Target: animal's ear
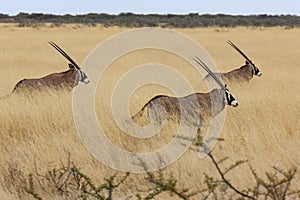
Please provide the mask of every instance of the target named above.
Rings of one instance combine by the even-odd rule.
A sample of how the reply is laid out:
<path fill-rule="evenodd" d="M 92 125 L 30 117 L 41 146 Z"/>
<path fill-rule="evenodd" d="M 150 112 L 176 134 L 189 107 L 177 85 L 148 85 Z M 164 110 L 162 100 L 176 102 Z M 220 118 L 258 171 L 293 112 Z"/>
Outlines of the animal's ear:
<path fill-rule="evenodd" d="M 225 84 L 225 88 L 227 88 L 227 84 Z"/>
<path fill-rule="evenodd" d="M 70 69 L 73 69 L 74 67 L 74 65 L 70 63 L 68 65 Z"/>

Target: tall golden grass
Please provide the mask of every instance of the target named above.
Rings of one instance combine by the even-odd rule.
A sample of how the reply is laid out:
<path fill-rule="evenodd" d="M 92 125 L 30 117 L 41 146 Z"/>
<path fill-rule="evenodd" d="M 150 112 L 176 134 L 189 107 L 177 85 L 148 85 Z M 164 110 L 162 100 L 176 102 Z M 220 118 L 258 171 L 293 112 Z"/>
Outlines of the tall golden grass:
<path fill-rule="evenodd" d="M 274 165 L 284 168 L 300 166 L 299 148 L 300 140 L 300 47 L 300 29 L 285 29 L 281 27 L 271 28 L 249 28 L 241 27 L 232 29 L 214 27 L 197 29 L 175 29 L 197 40 L 207 50 L 221 71 L 227 71 L 240 67 L 245 61 L 230 47 L 225 43 L 229 39 L 241 47 L 263 73 L 262 78 L 254 77 L 250 84 L 236 85 L 229 85 L 230 90 L 239 102 L 239 108 L 227 107 L 226 119 L 221 136 L 224 141 L 217 144 L 213 150 L 217 158 L 229 156 L 225 165 L 241 159 L 248 159 L 250 164 L 262 175 Z M 0 194 L 3 199 L 16 199 L 21 198 L 17 188 L 18 180 L 13 181 L 13 176 L 10 169 L 14 168 L 26 175 L 35 172 L 35 161 L 39 171 L 45 171 L 60 165 L 60 160 L 66 160 L 69 152 L 72 160 L 89 176 L 99 182 L 115 171 L 97 161 L 83 146 L 74 126 L 72 111 L 72 94 L 54 91 L 47 91 L 27 97 L 22 95 L 12 95 L 5 99 L 0 99 L 0 135 L 1 139 L 0 152 L 0 173 Z M 4 96 L 10 93 L 16 83 L 23 78 L 40 77 L 53 72 L 63 71 L 67 69 L 67 62 L 46 43 L 51 40 L 55 41 L 79 63 L 83 61 L 85 57 L 97 44 L 111 36 L 128 29 L 116 27 L 107 28 L 101 27 L 89 27 L 74 25 L 67 25 L 60 27 L 21 28 L 11 24 L 0 24 L 0 96 Z M 208 90 L 201 85 L 202 80 L 198 79 L 188 67 L 188 63 L 164 52 L 145 50 L 128 55 L 116 61 L 107 72 L 103 80 L 104 87 L 99 87 L 97 91 L 96 112 L 110 134 L 107 135 L 115 144 L 130 151 L 142 151 L 146 152 L 162 146 L 167 143 L 173 136 L 174 127 L 170 126 L 157 136 L 149 139 L 138 140 L 125 135 L 116 127 L 109 109 L 109 98 L 115 83 L 122 73 L 131 67 L 151 61 L 173 66 L 188 77 L 193 87 L 200 92 Z M 188 151 L 179 160 L 167 167 L 166 171 L 172 172 L 180 181 L 181 186 L 197 189 L 202 188 L 203 172 L 215 174 L 215 170 L 207 159 L 200 160 L 194 152 Z M 154 85 L 150 85 L 140 89 L 132 98 L 129 110 L 133 113 L 138 111 L 149 99 L 158 94 L 172 94 L 167 89 Z M 246 164 L 227 176 L 241 188 L 251 185 L 253 180 Z M 142 179 L 143 175 L 132 175 L 131 180 L 139 184 L 145 184 Z M 120 191 L 120 196 L 130 194 L 132 188 L 126 188 L 126 184 Z M 296 186 L 300 185 L 299 177 L 295 182 Z M 44 194 L 44 190 L 39 190 L 40 194 Z"/>

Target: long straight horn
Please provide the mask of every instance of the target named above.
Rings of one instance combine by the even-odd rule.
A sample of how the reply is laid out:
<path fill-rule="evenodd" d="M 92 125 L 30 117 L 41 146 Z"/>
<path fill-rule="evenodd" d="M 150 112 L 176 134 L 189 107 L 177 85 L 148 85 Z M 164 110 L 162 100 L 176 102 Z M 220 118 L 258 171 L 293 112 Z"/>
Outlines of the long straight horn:
<path fill-rule="evenodd" d="M 250 62 L 252 61 L 238 48 L 238 47 L 229 40 L 226 42 L 231 46 L 237 51 L 247 60 Z"/>
<path fill-rule="evenodd" d="M 204 69 L 210 74 L 219 85 L 221 88 L 225 88 L 225 86 L 218 78 L 207 66 L 199 57 L 193 58 L 194 62 L 195 61 Z"/>
<path fill-rule="evenodd" d="M 70 58 L 66 52 L 61 49 L 58 45 L 51 41 L 49 42 L 48 43 L 52 46 L 59 52 L 68 60 L 78 69 L 80 69 L 80 68 L 73 59 Z"/>

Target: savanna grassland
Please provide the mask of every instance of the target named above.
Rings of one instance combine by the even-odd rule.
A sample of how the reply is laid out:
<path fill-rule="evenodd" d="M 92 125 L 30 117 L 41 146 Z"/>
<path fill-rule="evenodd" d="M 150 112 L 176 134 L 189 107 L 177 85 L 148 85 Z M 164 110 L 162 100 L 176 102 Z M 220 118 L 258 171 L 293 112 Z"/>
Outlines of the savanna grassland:
<path fill-rule="evenodd" d="M 226 175 L 240 189 L 253 185 L 254 180 L 249 169 L 251 165 L 263 179 L 264 173 L 272 170 L 273 165 L 287 170 L 292 167 L 300 167 L 299 146 L 300 140 L 300 28 L 286 29 L 282 27 L 264 28 L 254 28 L 248 27 L 228 28 L 210 27 L 212 28 L 174 29 L 191 37 L 205 48 L 221 71 L 228 71 L 243 65 L 245 60 L 226 44 L 226 40 L 231 40 L 241 47 L 263 73 L 262 77 L 254 77 L 250 84 L 234 85 L 227 85 L 231 92 L 240 103 L 237 108 L 227 107 L 225 123 L 221 135 L 223 141 L 219 141 L 212 151 L 218 159 L 230 157 L 220 165 L 224 168 L 239 160 L 248 160 L 248 162 Z M 74 124 L 72 110 L 72 94 L 58 91 L 45 91 L 28 97 L 14 94 L 0 101 L 0 199 L 31 199 L 23 189 L 26 185 L 29 173 L 44 173 L 67 162 L 69 153 L 73 162 L 88 176 L 98 184 L 116 171 L 102 164 L 87 151 L 81 141 Z M 129 29 L 117 27 L 90 27 L 78 25 L 44 26 L 34 28 L 22 27 L 12 24 L 0 24 L 0 97 L 10 93 L 17 82 L 24 78 L 41 77 L 50 73 L 68 70 L 67 61 L 46 42 L 55 41 L 75 59 L 78 63 L 82 63 L 90 51 L 101 42 L 113 35 Z M 110 109 L 110 96 L 115 84 L 122 74 L 136 66 L 149 62 L 160 63 L 173 67 L 184 74 L 196 91 L 202 92 L 207 90 L 186 61 L 177 58 L 165 52 L 148 50 L 141 50 L 125 56 L 113 62 L 98 86 L 95 102 L 97 116 L 105 126 L 108 138 L 116 145 L 129 151 L 147 152 L 163 146 L 173 137 L 176 127 L 170 126 L 157 136 L 147 139 L 135 139 L 126 135 L 116 127 Z M 216 171 L 208 158 L 200 159 L 194 151 L 187 151 L 174 163 L 163 170 L 167 173 L 171 173 L 179 182 L 179 187 L 189 188 L 195 191 L 203 188 L 204 173 L 217 176 Z M 154 85 L 148 85 L 136 91 L 131 100 L 130 112 L 135 113 L 151 98 L 159 94 L 172 94 L 168 89 Z M 148 187 L 143 174 L 131 174 L 114 196 L 122 198 L 128 197 L 137 191 L 137 186 Z M 37 184 L 36 192 L 46 199 L 62 199 L 58 194 Z M 293 181 L 293 187 L 300 187 L 300 177 L 298 174 Z M 167 193 L 157 198 L 167 198 Z"/>

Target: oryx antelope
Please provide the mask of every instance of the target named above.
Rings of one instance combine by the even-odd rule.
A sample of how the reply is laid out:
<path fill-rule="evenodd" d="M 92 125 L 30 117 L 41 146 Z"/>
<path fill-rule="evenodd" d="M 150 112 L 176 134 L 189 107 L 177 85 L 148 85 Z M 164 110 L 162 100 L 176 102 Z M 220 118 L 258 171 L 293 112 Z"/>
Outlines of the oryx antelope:
<path fill-rule="evenodd" d="M 218 76 L 221 77 L 224 83 L 229 84 L 227 83 L 237 82 L 241 83 L 245 82 L 249 82 L 253 77 L 254 75 L 259 76 L 263 75 L 262 74 L 262 73 L 248 57 L 234 44 L 233 44 L 230 40 L 226 42 L 231 46 L 238 52 L 246 59 L 245 64 L 239 68 L 226 73 L 214 73 Z M 205 78 L 206 81 L 211 80 L 212 77 L 209 73 Z"/>
<path fill-rule="evenodd" d="M 66 52 L 61 49 L 58 45 L 51 41 L 48 43 L 52 46 L 60 53 L 70 62 L 69 65 L 69 70 L 63 72 L 50 74 L 41 78 L 28 79 L 24 79 L 18 82 L 15 86 L 12 92 L 12 93 L 17 92 L 21 92 L 25 90 L 41 90 L 46 88 L 53 89 L 65 89 L 70 90 L 79 84 L 78 83 L 78 82 L 82 82 L 86 84 L 90 83 L 89 82 L 89 79 L 85 73 L 82 70 L 76 63 L 73 59 L 70 58 Z M 9 96 L 8 94 L 6 97 Z"/>
<path fill-rule="evenodd" d="M 197 93 L 191 94 L 187 96 L 181 97 L 173 97 L 164 95 L 160 95 L 156 96 L 146 103 L 139 112 L 132 117 L 133 121 L 135 121 L 140 117 L 146 114 L 147 117 L 153 121 L 161 123 L 165 115 L 166 116 L 174 116 L 178 120 L 184 119 L 191 123 L 198 123 L 201 119 L 209 117 L 214 117 L 224 109 L 226 104 L 227 105 L 235 107 L 238 106 L 238 103 L 226 87 L 211 71 L 197 56 L 194 60 L 208 72 L 214 79 L 220 87 L 220 89 L 214 89 L 208 93 Z"/>

